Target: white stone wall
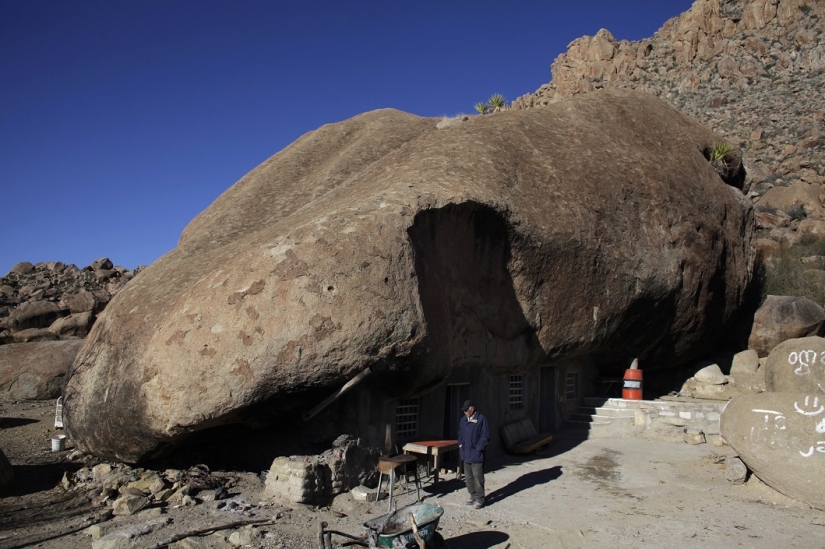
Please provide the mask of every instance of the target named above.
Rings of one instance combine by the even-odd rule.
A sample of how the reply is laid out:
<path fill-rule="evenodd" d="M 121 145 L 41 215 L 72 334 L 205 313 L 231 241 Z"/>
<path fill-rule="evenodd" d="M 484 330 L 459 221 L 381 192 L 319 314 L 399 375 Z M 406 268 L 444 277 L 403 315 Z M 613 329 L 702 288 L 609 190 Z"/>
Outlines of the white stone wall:
<path fill-rule="evenodd" d="M 635 401 L 619 399 L 610 399 L 607 405 L 619 408 L 625 408 L 635 411 L 635 425 L 644 426 L 646 434 L 651 435 L 658 433 L 680 436 L 688 430 L 700 430 L 706 435 L 719 436 L 719 422 L 722 411 L 728 401 L 690 402 L 668 401 L 661 400 L 653 401 Z"/>

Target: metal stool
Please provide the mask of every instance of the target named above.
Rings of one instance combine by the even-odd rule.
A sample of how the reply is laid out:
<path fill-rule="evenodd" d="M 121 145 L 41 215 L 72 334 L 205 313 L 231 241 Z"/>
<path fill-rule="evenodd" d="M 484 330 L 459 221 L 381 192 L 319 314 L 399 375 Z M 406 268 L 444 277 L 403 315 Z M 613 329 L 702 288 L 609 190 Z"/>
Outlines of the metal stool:
<path fill-rule="evenodd" d="M 391 513 L 393 494 L 393 487 L 395 483 L 395 473 L 396 469 L 403 467 L 404 472 L 405 484 L 409 483 L 408 472 L 408 465 L 413 464 L 415 482 L 417 499 L 420 503 L 420 481 L 418 473 L 417 460 L 416 456 L 405 454 L 393 456 L 383 456 L 379 458 L 378 468 L 379 470 L 379 480 L 376 498 L 379 497 L 383 476 L 388 475 L 389 487 L 389 507 Z"/>

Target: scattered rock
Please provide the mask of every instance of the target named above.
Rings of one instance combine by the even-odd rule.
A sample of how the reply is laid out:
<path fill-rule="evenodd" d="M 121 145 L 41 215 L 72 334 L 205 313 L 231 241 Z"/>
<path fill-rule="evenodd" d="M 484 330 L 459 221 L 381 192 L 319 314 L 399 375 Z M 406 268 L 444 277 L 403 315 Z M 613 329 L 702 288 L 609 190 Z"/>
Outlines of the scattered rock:
<path fill-rule="evenodd" d="M 92 544 L 92 549 L 126 549 L 134 544 L 133 539 L 150 533 L 162 527 L 168 523 L 168 519 L 154 519 L 144 524 L 133 526 L 111 533 L 93 541 Z"/>
<path fill-rule="evenodd" d="M 735 354 L 733 358 L 730 373 L 731 377 L 735 378 L 739 375 L 755 375 L 759 367 L 759 357 L 757 352 L 753 349 L 749 349 Z"/>
<path fill-rule="evenodd" d="M 733 484 L 742 484 L 746 482 L 748 475 L 748 471 L 747 467 L 739 457 L 728 457 L 725 462 L 725 477 L 727 481 Z"/>
<path fill-rule="evenodd" d="M 710 435 L 709 440 L 713 446 L 721 448 L 722 447 L 727 446 L 727 445 L 724 439 L 720 436 L 711 436 Z"/>
<path fill-rule="evenodd" d="M 705 435 L 703 431 L 699 429 L 684 429 L 684 441 L 689 444 L 694 445 L 700 444 L 704 444 L 706 441 Z"/>
<path fill-rule="evenodd" d="M 93 540 L 99 540 L 103 535 L 101 525 L 96 524 L 89 527 L 86 531 L 87 534 L 92 537 Z"/>
<path fill-rule="evenodd" d="M 174 549 L 228 549 L 232 547 L 226 540 L 225 536 L 219 533 L 217 533 L 207 536 L 189 537 L 178 541 L 171 546 Z"/>
<path fill-rule="evenodd" d="M 228 540 L 231 545 L 236 547 L 241 546 L 252 546 L 260 539 L 262 535 L 258 528 L 252 526 L 248 526 L 232 532 L 229 537 Z"/>
<path fill-rule="evenodd" d="M 749 348 L 756 350 L 760 357 L 767 356 L 771 350 L 782 342 L 790 339 L 811 336 L 821 336 L 825 330 L 825 309 L 806 297 L 782 296 L 768 296 L 764 303 L 756 312 L 752 330 L 748 343 Z"/>
<path fill-rule="evenodd" d="M 728 382 L 727 376 L 723 374 L 720 368 L 717 364 L 710 364 L 700 369 L 694 376 L 696 380 L 702 383 L 707 383 L 715 385 L 721 385 Z"/>
<path fill-rule="evenodd" d="M 362 485 L 360 485 L 350 490 L 350 493 L 354 501 L 363 502 L 371 502 L 376 501 L 376 490 L 374 490 Z"/>
<path fill-rule="evenodd" d="M 342 493 L 334 497 L 330 506 L 334 513 L 338 513 L 344 515 L 348 515 L 357 512 L 357 506 L 354 498 L 349 491 L 349 493 Z"/>
<path fill-rule="evenodd" d="M 113 504 L 113 513 L 116 515 L 131 515 L 139 511 L 148 505 L 149 502 L 147 497 L 127 493 L 115 500 Z"/>
<path fill-rule="evenodd" d="M 99 480 L 110 474 L 112 472 L 112 468 L 110 464 L 106 463 L 102 463 L 93 467 L 91 470 L 94 480 Z"/>

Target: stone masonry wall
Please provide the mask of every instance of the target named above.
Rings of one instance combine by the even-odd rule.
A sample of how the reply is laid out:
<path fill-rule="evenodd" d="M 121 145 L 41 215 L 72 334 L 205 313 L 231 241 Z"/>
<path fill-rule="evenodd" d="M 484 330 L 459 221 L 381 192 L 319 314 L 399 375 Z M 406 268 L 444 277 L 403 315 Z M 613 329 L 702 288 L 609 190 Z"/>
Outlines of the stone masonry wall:
<path fill-rule="evenodd" d="M 685 434 L 701 432 L 706 436 L 719 437 L 719 421 L 727 401 L 683 402 L 674 400 L 636 401 L 617 399 L 610 399 L 607 405 L 635 411 L 635 425 L 645 429 L 640 435 L 654 438 L 671 439 L 683 439 Z"/>
<path fill-rule="evenodd" d="M 356 486 L 370 481 L 372 477 L 377 476 L 377 465 L 380 449 L 363 446 L 360 441 L 343 434 L 333 444 L 333 448 L 320 455 L 279 457 L 274 460 L 266 479 L 266 493 L 270 496 L 279 496 L 293 502 L 312 504 L 323 502 Z"/>

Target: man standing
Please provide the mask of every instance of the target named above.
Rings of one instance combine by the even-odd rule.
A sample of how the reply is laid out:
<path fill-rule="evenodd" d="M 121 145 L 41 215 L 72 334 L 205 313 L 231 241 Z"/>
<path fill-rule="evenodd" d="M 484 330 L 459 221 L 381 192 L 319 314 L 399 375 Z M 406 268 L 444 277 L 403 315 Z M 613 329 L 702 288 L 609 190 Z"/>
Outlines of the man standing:
<path fill-rule="evenodd" d="M 486 417 L 476 411 L 473 400 L 466 400 L 461 408 L 465 415 L 460 419 L 458 434 L 458 440 L 460 455 L 464 465 L 464 472 L 467 489 L 471 499 L 466 503 L 478 509 L 483 508 L 485 495 L 484 486 L 484 452 L 490 440 L 490 431 Z"/>

